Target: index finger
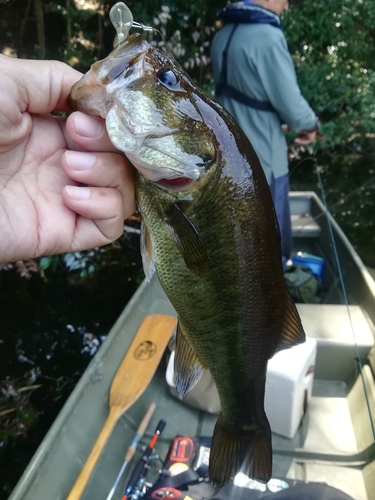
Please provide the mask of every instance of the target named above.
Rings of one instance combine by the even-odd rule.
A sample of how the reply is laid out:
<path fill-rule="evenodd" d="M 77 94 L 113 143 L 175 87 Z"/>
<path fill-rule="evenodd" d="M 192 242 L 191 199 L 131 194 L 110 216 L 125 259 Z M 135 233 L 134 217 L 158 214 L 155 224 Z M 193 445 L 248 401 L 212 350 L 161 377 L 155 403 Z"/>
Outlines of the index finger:
<path fill-rule="evenodd" d="M 78 111 L 71 114 L 68 118 L 66 124 L 66 130 L 70 139 L 81 148 L 87 151 L 110 152 L 115 152 L 119 153 L 118 149 L 114 147 L 108 136 L 104 119 L 87 115 Z"/>

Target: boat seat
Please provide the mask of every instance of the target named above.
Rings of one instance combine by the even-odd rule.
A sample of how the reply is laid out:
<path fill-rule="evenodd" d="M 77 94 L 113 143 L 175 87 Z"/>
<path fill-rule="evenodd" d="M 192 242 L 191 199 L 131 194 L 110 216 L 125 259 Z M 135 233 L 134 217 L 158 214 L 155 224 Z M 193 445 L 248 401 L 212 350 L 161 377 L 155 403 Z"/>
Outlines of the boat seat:
<path fill-rule="evenodd" d="M 363 379 L 360 374 L 353 385 L 349 386 L 343 381 L 314 379 L 314 384 L 312 396 L 307 412 L 295 436 L 291 439 L 273 434 L 272 438 L 273 450 L 276 455 L 293 456 L 294 451 L 300 452 L 300 457 L 297 462 L 304 467 L 299 471 L 299 475 L 304 472 L 308 475 L 294 477 L 303 480 L 318 480 L 309 475 L 309 465 L 325 462 L 324 468 L 330 463 L 340 465 L 339 471 L 344 471 L 343 467 L 350 462 L 354 463 L 360 460 L 360 454 L 370 457 L 370 449 L 373 443 L 373 434 L 363 390 L 363 380 L 367 389 L 367 395 L 372 415 L 375 409 L 375 392 L 372 371 L 366 364 L 363 368 Z M 333 486 L 346 490 L 339 482 L 333 483 L 328 482 Z M 331 473 L 326 476 L 335 481 L 336 474 Z M 356 499 L 362 498 L 359 494 L 352 496 Z M 375 463 L 368 471 L 374 471 Z M 363 482 L 364 477 L 360 477 L 359 484 Z M 375 478 L 368 483 L 375 484 Z M 276 465 L 279 459 L 274 459 Z M 357 484 L 354 480 L 353 485 Z"/>
<path fill-rule="evenodd" d="M 364 314 L 360 306 L 354 305 L 349 306 L 351 322 L 349 316 L 346 305 L 320 304 L 297 304 L 297 308 L 301 317 L 302 323 L 305 328 L 306 335 L 317 340 L 317 351 L 315 376 L 320 379 L 329 379 L 346 381 L 357 367 L 357 351 L 355 347 L 355 341 L 358 347 L 358 354 L 362 362 L 365 361 L 374 343 L 373 326 Z M 354 336 L 352 330 L 351 323 L 353 324 Z"/>
<path fill-rule="evenodd" d="M 318 224 L 311 215 L 305 214 L 291 214 L 292 229 L 292 233 L 294 238 L 319 237 L 321 232 L 321 229 Z"/>
<path fill-rule="evenodd" d="M 310 482 L 322 482 L 345 493 L 355 500 L 370 500 L 371 496 L 368 496 L 363 472 L 357 468 L 343 465 L 332 464 L 315 463 L 303 460 L 294 460 L 287 474 L 287 479 L 295 479 Z"/>

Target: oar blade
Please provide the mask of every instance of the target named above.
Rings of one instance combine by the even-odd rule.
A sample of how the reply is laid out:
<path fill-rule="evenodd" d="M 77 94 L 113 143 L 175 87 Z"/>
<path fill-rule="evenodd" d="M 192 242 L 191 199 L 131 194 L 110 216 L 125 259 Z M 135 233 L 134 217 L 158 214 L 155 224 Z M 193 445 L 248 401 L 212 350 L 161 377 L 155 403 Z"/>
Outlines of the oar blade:
<path fill-rule="evenodd" d="M 119 368 L 113 380 L 110 393 L 110 408 L 115 406 L 120 408 L 124 412 L 140 397 L 151 381 L 160 362 L 166 347 L 176 327 L 177 319 L 172 316 L 158 314 L 147 316 L 142 323 Z"/>

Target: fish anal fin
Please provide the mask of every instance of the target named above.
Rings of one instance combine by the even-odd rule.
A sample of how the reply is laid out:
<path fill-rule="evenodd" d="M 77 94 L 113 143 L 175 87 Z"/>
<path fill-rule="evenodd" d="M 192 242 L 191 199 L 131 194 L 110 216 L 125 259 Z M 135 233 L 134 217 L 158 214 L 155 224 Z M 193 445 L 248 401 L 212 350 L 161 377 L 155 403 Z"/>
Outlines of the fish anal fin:
<path fill-rule="evenodd" d="M 149 283 L 155 271 L 154 259 L 153 258 L 151 240 L 149 232 L 143 221 L 142 220 L 141 227 L 140 240 L 140 244 L 142 259 L 143 267 L 146 278 Z"/>
<path fill-rule="evenodd" d="M 256 426 L 250 427 L 248 429 L 226 424 L 221 414 L 220 414 L 214 430 L 209 462 L 209 476 L 212 482 L 215 487 L 222 487 L 239 472 L 242 472 L 249 477 L 261 482 L 269 482 L 272 472 L 272 456 L 271 433 L 270 429 L 263 429 Z"/>
<path fill-rule="evenodd" d="M 165 226 L 169 234 L 183 258 L 188 268 L 195 273 L 206 272 L 212 270 L 211 262 L 206 250 L 203 245 L 198 232 L 191 220 L 187 217 L 178 205 L 172 204 L 164 215 L 164 220 Z"/>
<path fill-rule="evenodd" d="M 177 393 L 180 399 L 183 399 L 197 383 L 201 377 L 206 367 L 201 362 L 182 331 L 180 325 L 178 325 L 176 335 L 176 343 L 174 367 L 176 388 Z"/>
<path fill-rule="evenodd" d="M 292 298 L 288 295 L 287 305 L 284 324 L 280 341 L 276 351 L 277 352 L 305 342 L 306 337 L 301 321 L 300 317 L 294 302 Z"/>

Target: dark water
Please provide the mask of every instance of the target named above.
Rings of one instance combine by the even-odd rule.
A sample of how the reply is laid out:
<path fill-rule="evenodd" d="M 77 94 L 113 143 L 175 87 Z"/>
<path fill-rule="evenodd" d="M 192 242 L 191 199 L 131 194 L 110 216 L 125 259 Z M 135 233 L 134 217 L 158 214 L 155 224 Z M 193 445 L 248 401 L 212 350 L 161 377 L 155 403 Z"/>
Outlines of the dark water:
<path fill-rule="evenodd" d="M 14 486 L 90 360 L 143 278 L 137 235 L 125 234 L 117 243 L 99 251 L 52 259 L 44 271 L 35 267 L 35 263 L 26 263 L 20 268 L 14 266 L 0 271 L 0 500 L 7 499 Z M 332 212 L 366 264 L 375 268 L 375 171 L 373 159 L 355 155 L 338 155 L 330 157 L 318 157 L 318 163 L 325 166 L 321 168 L 323 185 L 329 206 L 333 206 Z M 312 159 L 301 161 L 297 159 L 291 163 L 291 190 L 314 190 L 321 195 Z M 44 260 L 41 264 L 45 266 L 49 262 Z"/>
<path fill-rule="evenodd" d="M 7 499 L 29 461 L 92 357 L 143 278 L 137 235 L 125 235 L 115 244 L 96 252 L 72 256 L 68 259 L 54 258 L 44 273 L 28 262 L 22 270 L 16 267 L 0 270 L 0 499 Z M 91 271 L 88 276 L 82 279 L 87 270 Z M 20 276 L 23 271 L 27 276 Z"/>

